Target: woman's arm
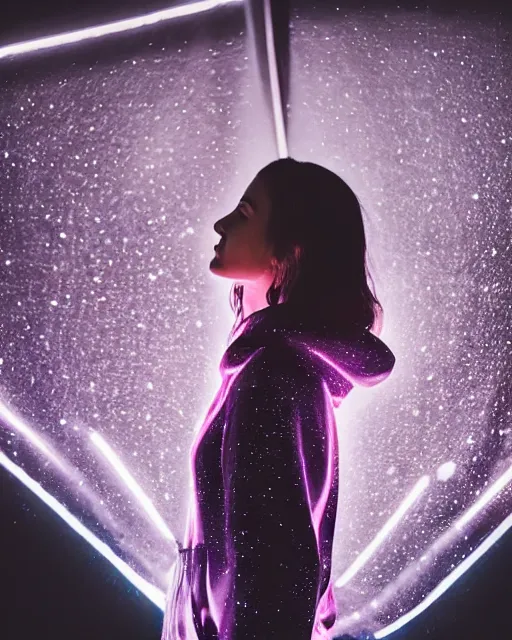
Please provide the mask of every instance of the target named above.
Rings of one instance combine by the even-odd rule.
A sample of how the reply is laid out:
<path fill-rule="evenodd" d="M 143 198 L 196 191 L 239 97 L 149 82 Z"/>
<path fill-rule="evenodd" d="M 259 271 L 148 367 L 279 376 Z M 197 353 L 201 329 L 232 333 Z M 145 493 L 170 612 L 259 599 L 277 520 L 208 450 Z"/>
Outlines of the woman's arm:
<path fill-rule="evenodd" d="M 227 430 L 223 446 L 226 519 L 226 548 L 230 558 L 231 584 L 220 631 L 220 640 L 263 640 L 291 638 L 295 640 L 311 640 L 320 578 L 320 565 L 315 533 L 313 528 L 304 469 L 318 466 L 311 460 L 304 462 L 301 455 L 301 406 L 322 407 L 324 402 L 320 380 L 276 363 L 272 364 L 262 355 L 257 363 L 251 362 L 252 373 L 241 372 L 246 382 L 240 385 L 228 414 Z M 308 451 L 303 455 L 314 456 L 316 451 Z"/>

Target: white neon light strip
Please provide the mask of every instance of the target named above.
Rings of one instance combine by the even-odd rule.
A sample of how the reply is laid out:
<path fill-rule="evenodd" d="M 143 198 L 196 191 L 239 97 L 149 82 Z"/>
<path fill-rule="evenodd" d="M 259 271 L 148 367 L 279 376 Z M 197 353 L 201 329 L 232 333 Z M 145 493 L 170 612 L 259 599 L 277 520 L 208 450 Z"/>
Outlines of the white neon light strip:
<path fill-rule="evenodd" d="M 460 539 L 462 521 L 467 527 L 469 522 L 490 502 L 492 498 L 496 496 L 499 490 L 504 488 L 510 478 L 510 473 L 511 467 L 497 479 L 484 495 L 478 505 L 478 511 L 471 507 L 462 515 L 458 521 L 453 524 L 434 541 L 427 550 L 423 551 L 421 557 L 416 561 L 411 563 L 396 576 L 392 583 L 385 587 L 379 595 L 379 601 L 389 603 L 396 600 L 398 591 L 415 581 L 420 566 L 424 572 L 429 563 L 433 563 L 440 553 L 442 553 L 458 539 Z"/>
<path fill-rule="evenodd" d="M 446 548 L 460 532 L 462 524 L 466 525 L 511 481 L 512 465 L 498 478 L 478 502 L 476 508 L 472 507 L 465 512 L 460 519 L 439 537 L 423 555 L 420 562 L 436 556 Z M 448 588 L 462 574 L 457 573 L 453 578 L 453 571 L 444 580 L 445 587 L 443 591 L 436 590 L 429 595 L 430 599 L 423 608 L 419 605 L 412 611 L 416 612 L 411 619 L 411 612 L 405 613 L 406 618 L 402 617 L 393 623 L 392 631 L 396 630 L 418 615 Z M 381 598 L 385 592 L 385 600 L 392 603 L 400 584 L 405 585 L 414 580 L 420 563 L 416 562 L 408 566 L 394 581 L 395 588 L 391 590 L 388 586 L 381 594 Z M 500 538 L 500 525 L 485 541 L 490 546 Z M 488 547 L 479 547 L 474 553 L 478 553 L 471 563 L 467 563 L 466 570 L 483 554 Z M 384 629 L 379 632 L 384 633 Z M 400 623 L 399 627 L 395 626 Z"/>
<path fill-rule="evenodd" d="M 108 35 L 124 32 L 146 26 L 208 11 L 227 4 L 240 3 L 244 0 L 202 0 L 196 2 L 159 11 L 133 18 L 125 19 L 99 26 L 86 28 L 74 31 L 6 46 L 0 47 L 0 59 L 7 57 L 83 41 Z"/>
<path fill-rule="evenodd" d="M 371 542 L 358 556 L 354 562 L 338 579 L 335 583 L 335 587 L 342 587 L 361 569 L 389 535 L 391 531 L 399 522 L 428 486 L 430 482 L 429 476 L 423 476 L 418 481 L 409 494 L 403 501 L 399 507 L 395 512 L 388 520 Z"/>
<path fill-rule="evenodd" d="M 33 445 L 63 471 L 68 471 L 60 459 L 44 441 L 40 436 L 39 436 L 8 408 L 5 404 L 0 401 L 0 423 L 5 423 L 1 426 L 17 431 L 21 434 Z"/>
<path fill-rule="evenodd" d="M 396 631 L 412 620 L 426 609 L 445 592 L 448 590 L 450 586 L 476 563 L 486 552 L 491 547 L 512 527 L 512 514 L 510 514 L 486 539 L 443 580 L 439 584 L 421 603 L 390 625 L 373 634 L 377 640 L 379 640 Z"/>
<path fill-rule="evenodd" d="M 113 552 L 108 546 L 93 534 L 74 516 L 36 482 L 22 469 L 0 451 L 0 464 L 16 477 L 54 511 L 72 528 L 108 560 L 138 589 L 143 593 L 158 607 L 164 612 L 165 606 L 165 594 L 158 588 L 151 584 L 139 575 Z"/>
<path fill-rule="evenodd" d="M 163 535 L 166 538 L 176 543 L 175 538 L 163 519 L 151 501 L 133 477 L 117 455 L 97 431 L 90 434 L 91 439 L 112 466 L 135 497 L 139 502 L 157 528 Z"/>
<path fill-rule="evenodd" d="M 507 471 L 480 497 L 478 501 L 473 504 L 456 522 L 454 526 L 459 530 L 460 530 L 480 511 L 512 480 L 512 464 Z"/>

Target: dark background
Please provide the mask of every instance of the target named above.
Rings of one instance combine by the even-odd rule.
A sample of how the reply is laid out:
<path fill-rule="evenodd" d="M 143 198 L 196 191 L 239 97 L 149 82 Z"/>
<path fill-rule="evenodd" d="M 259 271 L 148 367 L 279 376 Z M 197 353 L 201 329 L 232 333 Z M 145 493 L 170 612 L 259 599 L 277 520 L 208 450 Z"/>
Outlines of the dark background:
<path fill-rule="evenodd" d="M 1 640 L 24 640 L 30 638 L 74 639 L 159 639 L 163 613 L 155 606 L 36 496 L 0 466 L 0 538 Z M 437 601 L 417 618 L 389 638 L 442 640 L 512 638 L 512 622 L 509 616 L 512 567 L 512 531 L 510 531 Z M 22 2 L 12 3 L 2 9 L 0 24 L 0 46 L 162 9 L 184 3 L 160 0 L 116 0 L 106 0 L 100 3 L 82 3 L 77 0 L 48 2 L 29 5 Z M 512 3 L 502 4 L 496 0 L 437 0 L 432 2 L 405 2 L 389 3 L 390 10 L 398 7 L 416 11 L 426 7 L 438 13 L 466 12 L 499 15 L 506 21 L 511 14 Z M 338 2 L 343 7 L 383 7 L 383 0 L 363 2 L 350 1 Z"/>

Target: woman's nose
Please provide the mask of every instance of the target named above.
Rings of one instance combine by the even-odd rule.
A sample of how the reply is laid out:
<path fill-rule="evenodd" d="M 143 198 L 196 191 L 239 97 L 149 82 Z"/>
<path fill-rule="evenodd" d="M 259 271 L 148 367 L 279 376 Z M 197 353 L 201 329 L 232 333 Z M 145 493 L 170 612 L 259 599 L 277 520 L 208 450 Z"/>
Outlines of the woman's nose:
<path fill-rule="evenodd" d="M 223 233 L 223 227 L 221 221 L 217 221 L 214 225 L 214 230 L 217 234 L 222 235 Z"/>

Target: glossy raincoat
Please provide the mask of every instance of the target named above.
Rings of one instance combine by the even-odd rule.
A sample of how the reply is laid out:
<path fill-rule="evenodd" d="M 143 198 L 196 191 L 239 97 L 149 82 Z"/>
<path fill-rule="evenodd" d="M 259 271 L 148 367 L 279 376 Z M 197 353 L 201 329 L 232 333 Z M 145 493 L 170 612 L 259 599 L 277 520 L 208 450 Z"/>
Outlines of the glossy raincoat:
<path fill-rule="evenodd" d="M 329 328 L 329 322 L 299 314 L 286 303 L 256 311 L 246 319 L 221 360 L 222 383 L 193 442 L 190 459 L 193 489 L 190 499 L 186 534 L 175 567 L 167 599 L 161 640 L 317 640 L 330 637 L 328 629 L 333 626 L 337 613 L 330 573 L 338 494 L 338 439 L 333 410 L 355 385 L 372 386 L 386 379 L 394 366 L 395 356 L 379 338 L 365 330 L 352 331 Z"/>

